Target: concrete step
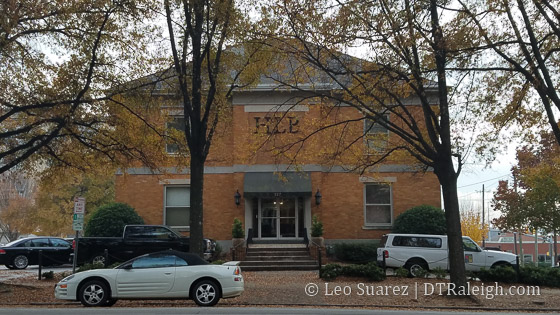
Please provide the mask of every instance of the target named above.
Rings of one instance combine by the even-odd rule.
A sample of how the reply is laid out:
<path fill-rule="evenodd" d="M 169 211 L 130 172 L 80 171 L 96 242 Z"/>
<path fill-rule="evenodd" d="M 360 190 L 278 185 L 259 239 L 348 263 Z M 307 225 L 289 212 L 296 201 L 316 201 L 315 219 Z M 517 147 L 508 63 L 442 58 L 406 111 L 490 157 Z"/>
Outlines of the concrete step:
<path fill-rule="evenodd" d="M 284 266 L 293 265 L 317 265 L 317 261 L 309 259 L 307 260 L 299 260 L 295 261 L 291 260 L 289 262 L 288 260 L 284 261 L 267 261 L 249 260 L 245 260 L 240 263 L 241 268 L 242 267 L 249 266 L 255 266 L 276 265 L 280 265 Z"/>
<path fill-rule="evenodd" d="M 309 251 L 262 251 L 258 250 L 260 251 L 247 251 L 247 255 L 270 256 L 308 256 L 310 255 Z"/>
<path fill-rule="evenodd" d="M 290 256 L 278 256 L 258 255 L 251 255 L 247 254 L 245 260 L 258 261 L 273 261 L 294 260 L 309 260 L 310 256 L 307 254 L 308 255 Z"/>
<path fill-rule="evenodd" d="M 314 265 L 274 265 L 252 266 L 243 266 L 241 267 L 242 271 L 288 271 L 311 270 L 318 270 L 318 265 L 316 264 Z"/>

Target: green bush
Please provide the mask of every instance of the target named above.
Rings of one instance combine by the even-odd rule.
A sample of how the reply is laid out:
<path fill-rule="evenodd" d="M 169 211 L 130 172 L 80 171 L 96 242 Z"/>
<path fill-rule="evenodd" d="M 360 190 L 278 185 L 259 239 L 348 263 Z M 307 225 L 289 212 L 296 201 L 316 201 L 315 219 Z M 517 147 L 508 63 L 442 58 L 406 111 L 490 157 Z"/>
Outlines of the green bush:
<path fill-rule="evenodd" d="M 374 244 L 368 243 L 340 243 L 334 245 L 334 252 L 335 256 L 338 260 L 346 262 L 359 263 L 365 263 L 377 260 L 377 248 Z"/>
<path fill-rule="evenodd" d="M 311 235 L 313 237 L 321 237 L 323 234 L 323 225 L 321 221 L 319 221 L 317 216 L 315 214 L 312 218 Z"/>
<path fill-rule="evenodd" d="M 328 281 L 333 280 L 338 276 L 340 275 L 342 270 L 342 266 L 338 264 L 325 264 L 327 265 L 321 267 L 319 274 L 320 278 L 321 278 Z"/>
<path fill-rule="evenodd" d="M 403 278 L 407 278 L 409 273 L 408 270 L 402 267 L 398 267 L 400 268 L 395 269 L 394 274 L 396 277 Z"/>
<path fill-rule="evenodd" d="M 519 280 L 521 283 L 533 285 L 538 285 L 554 287 L 560 287 L 560 268 L 542 267 L 538 267 L 531 265 L 520 267 L 520 271 Z"/>
<path fill-rule="evenodd" d="M 432 274 L 438 279 L 444 279 L 447 275 L 447 271 L 441 268 L 441 267 L 437 267 L 433 269 L 429 272 Z"/>
<path fill-rule="evenodd" d="M 321 268 L 320 273 L 320 277 L 325 280 L 333 280 L 339 276 L 344 276 L 365 278 L 370 281 L 381 281 L 385 279 L 385 271 L 376 264 L 372 262 L 367 264 L 357 265 L 347 265 L 343 266 L 336 264 L 328 264 Z"/>
<path fill-rule="evenodd" d="M 223 260 L 219 259 L 220 260 L 216 260 L 212 261 L 212 264 L 217 265 L 221 265 L 225 263 L 227 261 Z"/>
<path fill-rule="evenodd" d="M 483 282 L 494 282 L 513 283 L 517 281 L 517 274 L 513 267 L 509 266 L 499 266 L 499 267 L 488 269 L 483 268 L 479 271 L 475 273 L 478 278 Z"/>
<path fill-rule="evenodd" d="M 50 271 L 42 273 L 42 277 L 45 279 L 53 279 L 54 277 L 54 271 Z"/>
<path fill-rule="evenodd" d="M 112 203 L 100 207 L 92 214 L 86 225 L 85 232 L 85 236 L 102 237 L 117 237 L 122 236 L 123 232 L 124 226 L 130 224 L 144 224 L 144 220 L 140 217 L 132 207 L 123 203 Z"/>
<path fill-rule="evenodd" d="M 76 271 L 76 272 L 80 272 L 89 270 L 98 269 L 105 269 L 105 267 L 103 263 L 86 263 L 78 268 Z"/>
<path fill-rule="evenodd" d="M 243 228 L 242 223 L 238 218 L 234 218 L 234 220 L 232 228 L 232 237 L 235 238 L 244 238 L 244 232 Z"/>
<path fill-rule="evenodd" d="M 397 217 L 394 224 L 392 232 L 395 233 L 422 234 L 431 234 L 442 235 L 446 234 L 446 222 L 444 210 L 428 205 L 422 205 L 420 206 L 414 207 L 406 211 Z"/>

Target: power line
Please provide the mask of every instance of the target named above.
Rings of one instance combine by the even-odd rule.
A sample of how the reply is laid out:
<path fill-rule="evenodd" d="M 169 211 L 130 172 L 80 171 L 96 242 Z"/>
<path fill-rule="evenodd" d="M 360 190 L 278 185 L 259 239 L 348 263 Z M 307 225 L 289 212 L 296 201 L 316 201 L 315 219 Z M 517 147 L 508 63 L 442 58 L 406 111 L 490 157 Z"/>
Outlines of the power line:
<path fill-rule="evenodd" d="M 456 188 L 463 188 L 472 186 L 484 183 L 498 179 L 511 175 L 509 173 L 498 177 L 475 183 L 462 186 Z"/>

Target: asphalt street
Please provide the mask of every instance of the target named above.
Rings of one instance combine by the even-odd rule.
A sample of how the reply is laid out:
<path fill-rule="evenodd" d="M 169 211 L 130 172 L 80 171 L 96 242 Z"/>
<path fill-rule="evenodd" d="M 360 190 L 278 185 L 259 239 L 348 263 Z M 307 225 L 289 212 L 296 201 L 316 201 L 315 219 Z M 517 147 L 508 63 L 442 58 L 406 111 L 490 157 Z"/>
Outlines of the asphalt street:
<path fill-rule="evenodd" d="M 39 308 L 0 308 L 0 315 L 28 314 L 33 315 L 53 314 L 62 315 L 71 315 L 75 314 L 92 315 L 96 315 L 100 314 L 109 315 L 113 314 L 148 315 L 156 314 L 160 315 L 191 314 L 206 314 L 210 315 L 221 314 L 235 315 L 240 314 L 296 315 L 363 315 L 367 314 L 392 315 L 444 315 L 473 314 L 473 311 L 441 311 L 443 312 L 431 311 L 387 310 L 360 309 L 320 308 L 244 308 L 238 307 L 234 308 L 224 307 L 205 308 L 199 307 L 194 308 L 59 308 L 55 309 Z M 497 313 L 483 312 L 476 312 L 477 315 L 488 315 Z M 522 314 L 520 313 L 498 313 L 501 314 Z M 556 314 L 554 313 L 539 313 L 542 314 Z"/>

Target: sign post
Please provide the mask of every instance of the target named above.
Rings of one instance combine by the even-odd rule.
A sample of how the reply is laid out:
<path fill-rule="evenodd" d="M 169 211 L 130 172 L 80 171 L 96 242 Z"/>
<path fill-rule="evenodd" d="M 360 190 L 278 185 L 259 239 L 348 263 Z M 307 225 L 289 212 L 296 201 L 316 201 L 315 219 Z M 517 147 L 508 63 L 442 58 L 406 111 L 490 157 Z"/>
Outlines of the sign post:
<path fill-rule="evenodd" d="M 78 245 L 79 234 L 83 229 L 84 218 L 85 210 L 85 197 L 75 197 L 74 201 L 73 222 L 72 226 L 74 231 L 76 231 L 74 243 L 73 269 L 73 273 L 75 273 L 77 262 Z"/>

